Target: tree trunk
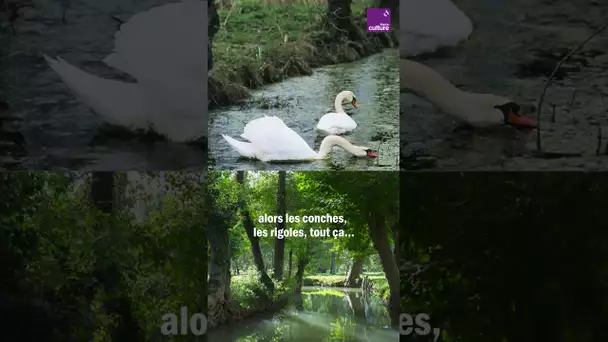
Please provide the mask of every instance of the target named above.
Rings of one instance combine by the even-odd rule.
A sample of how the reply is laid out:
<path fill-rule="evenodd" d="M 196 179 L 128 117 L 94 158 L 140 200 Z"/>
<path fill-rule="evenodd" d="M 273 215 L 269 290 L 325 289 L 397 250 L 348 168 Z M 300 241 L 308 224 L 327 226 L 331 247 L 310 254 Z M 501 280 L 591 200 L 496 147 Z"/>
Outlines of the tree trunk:
<path fill-rule="evenodd" d="M 291 278 L 292 272 L 293 254 L 293 250 L 294 249 L 290 248 L 289 254 L 288 277 Z"/>
<path fill-rule="evenodd" d="M 213 321 L 212 326 L 223 323 L 229 318 L 227 312 L 230 299 L 230 249 L 227 222 L 228 218 L 224 217 L 218 209 L 214 208 L 213 201 L 211 204 L 212 210 L 209 211 L 208 228 L 208 239 L 210 251 L 208 290 L 208 305 L 212 313 Z"/>
<path fill-rule="evenodd" d="M 362 269 L 363 264 L 365 260 L 365 255 L 355 255 L 355 257 L 353 258 L 348 270 L 347 275 L 344 282 L 344 287 L 359 287 L 359 279 Z"/>
<path fill-rule="evenodd" d="M 301 291 L 303 283 L 303 277 L 305 269 L 309 262 L 309 259 L 307 255 L 304 255 L 299 257 L 297 264 L 297 269 L 295 277 L 296 283 L 296 293 L 300 295 Z"/>
<path fill-rule="evenodd" d="M 286 224 L 285 220 L 286 216 L 286 171 L 279 171 L 279 178 L 278 185 L 277 198 L 278 216 L 283 217 L 283 221 L 277 224 L 277 230 L 283 230 L 286 228 Z M 274 251 L 274 273 L 275 279 L 280 281 L 283 279 L 284 261 L 285 239 L 275 238 Z"/>
<path fill-rule="evenodd" d="M 143 333 L 140 329 L 134 317 L 132 310 L 131 303 L 128 297 L 121 293 L 120 287 L 122 278 L 119 268 L 115 265 L 106 265 L 97 263 L 94 273 L 103 285 L 108 299 L 105 303 L 105 309 L 118 317 L 118 326 L 111 332 L 112 340 L 144 341 Z M 94 206 L 101 212 L 110 216 L 114 213 L 114 172 L 95 172 L 92 174 L 91 193 L 91 200 Z"/>
<path fill-rule="evenodd" d="M 336 27 L 340 30 L 350 31 L 352 25 L 351 18 L 352 11 L 351 10 L 351 6 L 352 0 L 328 0 L 328 11 L 327 15 L 329 19 L 333 22 Z"/>
<path fill-rule="evenodd" d="M 332 275 L 335 274 L 336 255 L 333 251 L 331 254 L 330 270 L 330 274 Z"/>
<path fill-rule="evenodd" d="M 400 281 L 398 267 L 392 251 L 390 247 L 390 243 L 387 226 L 384 217 L 385 216 L 380 213 L 373 212 L 368 214 L 368 226 L 371 238 L 375 248 L 378 252 L 385 275 L 389 285 L 390 292 L 389 307 L 390 305 L 391 321 L 392 325 L 396 327 L 398 325 L 400 308 L 400 298 L 399 294 L 400 288 Z"/>
<path fill-rule="evenodd" d="M 236 178 L 237 182 L 241 185 L 241 194 L 239 198 L 239 211 L 243 227 L 251 244 L 251 249 L 255 266 L 260 274 L 260 280 L 272 294 L 274 290 L 274 284 L 268 275 L 265 269 L 264 262 L 260 246 L 258 237 L 254 236 L 254 224 L 247 208 L 247 204 L 244 198 L 243 193 L 245 189 L 245 175 L 244 171 L 237 171 Z"/>

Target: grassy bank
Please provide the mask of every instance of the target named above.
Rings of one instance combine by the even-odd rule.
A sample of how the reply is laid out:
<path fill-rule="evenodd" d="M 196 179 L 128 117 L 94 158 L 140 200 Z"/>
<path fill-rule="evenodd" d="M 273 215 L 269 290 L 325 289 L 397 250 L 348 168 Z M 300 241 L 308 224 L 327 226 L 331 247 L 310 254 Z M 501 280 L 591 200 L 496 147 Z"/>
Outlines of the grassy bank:
<path fill-rule="evenodd" d="M 225 1 L 219 9 L 221 28 L 213 41 L 214 66 L 209 79 L 211 107 L 230 105 L 249 96 L 249 91 L 263 85 L 279 82 L 289 77 L 312 74 L 312 68 L 321 66 L 354 61 L 363 57 L 379 52 L 384 48 L 395 46 L 395 40 L 389 34 L 365 32 L 365 8 L 374 6 L 372 0 L 354 0 L 352 5 L 354 25 L 360 32 L 358 41 L 352 41 L 339 34 L 326 17 L 326 1 L 280 1 L 276 4 L 265 3 L 260 0 L 242 0 L 235 2 Z"/>
<path fill-rule="evenodd" d="M 216 311 L 217 308 L 210 307 L 208 314 L 212 327 L 220 325 L 227 324 L 261 314 L 278 311 L 288 304 L 290 296 L 295 292 L 295 283 L 290 281 L 280 282 L 275 282 L 275 291 L 271 294 L 260 281 L 256 272 L 245 272 L 238 276 L 232 276 L 230 288 L 231 296 L 230 306 L 227 311 Z"/>

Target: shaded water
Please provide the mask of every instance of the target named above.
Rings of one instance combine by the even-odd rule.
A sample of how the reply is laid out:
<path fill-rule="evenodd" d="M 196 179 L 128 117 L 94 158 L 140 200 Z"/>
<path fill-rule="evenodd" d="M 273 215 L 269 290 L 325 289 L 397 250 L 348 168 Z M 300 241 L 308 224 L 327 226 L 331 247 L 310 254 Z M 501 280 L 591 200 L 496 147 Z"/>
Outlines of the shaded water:
<path fill-rule="evenodd" d="M 570 61 L 563 66 L 564 77 L 553 82 L 546 95 L 541 118 L 542 148 L 544 152 L 581 154 L 580 157 L 550 159 L 536 154 L 536 132 L 503 127 L 491 130 L 476 130 L 460 129 L 461 122 L 435 109 L 431 104 L 408 93 L 401 93 L 402 167 L 406 169 L 428 168 L 442 170 L 578 170 L 608 169 L 608 156 L 604 154 L 606 137 L 601 144 L 601 156 L 596 156 L 598 126 L 603 126 L 604 137 L 608 132 L 608 102 L 604 103 L 608 95 L 608 52 L 605 48 L 608 38 L 603 34 L 594 38 Z M 422 62 L 431 66 L 460 88 L 479 93 L 492 93 L 510 98 L 520 104 L 526 113 L 535 113 L 535 106 L 550 72 L 564 54 L 584 41 L 608 17 L 608 3 L 596 1 L 576 3 L 565 0 L 550 1 L 540 0 L 489 1 L 455 0 L 456 4 L 470 17 L 474 24 L 474 29 L 469 41 L 443 55 L 424 58 Z M 555 123 L 551 111 L 555 104 Z M 544 65 L 547 70 L 540 72 Z"/>
<path fill-rule="evenodd" d="M 315 69 L 312 76 L 290 78 L 280 83 L 268 86 L 254 93 L 249 104 L 220 109 L 210 112 L 209 144 L 210 162 L 214 164 L 216 169 L 267 170 L 300 170 L 321 169 L 368 170 L 395 170 L 398 166 L 399 149 L 398 108 L 398 79 L 397 50 L 391 49 L 355 62 L 331 66 Z M 317 132 L 315 128 L 320 117 L 326 113 L 335 111 L 333 107 L 335 97 L 341 90 L 351 90 L 356 94 L 358 109 L 353 109 L 351 104 L 344 105 L 345 111 L 353 113 L 352 117 L 358 124 L 357 130 L 345 136 L 352 144 L 378 149 L 378 159 L 353 157 L 345 151 L 336 149 L 329 159 L 302 163 L 272 164 L 242 159 L 222 138 L 221 133 L 239 139 L 247 122 L 265 115 L 279 117 L 291 128 L 303 137 L 312 148 L 317 151 L 324 136 L 322 132 Z M 279 105 L 269 107 L 266 103 L 274 101 Z"/>
<path fill-rule="evenodd" d="M 160 0 L 105 1 L 83 0 L 65 0 L 52 2 L 34 1 L 36 7 L 22 10 L 23 16 L 18 22 L 16 36 L 12 38 L 8 59 L 10 70 L 9 77 L 11 86 L 10 101 L 12 113 L 24 119 L 22 131 L 27 142 L 25 156 L 20 167 L 31 169 L 112 170 L 153 170 L 198 169 L 206 168 L 206 153 L 202 147 L 170 143 L 163 141 L 153 141 L 105 135 L 104 139 L 92 143 L 94 137 L 98 136 L 101 120 L 75 98 L 66 86 L 44 61 L 41 55 L 59 56 L 78 67 L 102 77 L 124 79 L 125 75 L 104 66 L 100 61 L 113 50 L 113 38 L 118 26 L 111 16 L 116 16 L 124 20 L 139 12 L 174 1 Z M 62 21 L 64 7 L 66 21 Z"/>
<path fill-rule="evenodd" d="M 236 341 L 240 342 L 257 341 L 329 341 L 353 342 L 364 341 L 395 341 L 399 338 L 397 332 L 389 328 L 390 324 L 390 318 L 387 310 L 376 297 L 364 298 L 359 289 L 304 287 L 301 296 L 292 304 L 283 310 L 270 316 L 254 317 L 226 326 L 222 326 L 209 332 L 209 341 Z"/>

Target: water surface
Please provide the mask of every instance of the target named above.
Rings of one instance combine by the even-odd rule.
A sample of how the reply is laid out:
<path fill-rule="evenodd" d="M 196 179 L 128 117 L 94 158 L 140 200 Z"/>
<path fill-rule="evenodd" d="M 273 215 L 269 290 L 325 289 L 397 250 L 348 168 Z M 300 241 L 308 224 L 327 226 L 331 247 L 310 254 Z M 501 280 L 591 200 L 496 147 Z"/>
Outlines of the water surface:
<path fill-rule="evenodd" d="M 323 341 L 332 342 L 336 341 L 347 342 L 372 341 L 395 341 L 399 338 L 397 332 L 389 328 L 390 324 L 390 318 L 387 309 L 377 297 L 364 297 L 359 289 L 304 287 L 300 298 L 280 312 L 270 315 L 250 318 L 225 326 L 221 326 L 209 332 L 209 341 L 234 341 L 238 342 L 261 341 Z"/>

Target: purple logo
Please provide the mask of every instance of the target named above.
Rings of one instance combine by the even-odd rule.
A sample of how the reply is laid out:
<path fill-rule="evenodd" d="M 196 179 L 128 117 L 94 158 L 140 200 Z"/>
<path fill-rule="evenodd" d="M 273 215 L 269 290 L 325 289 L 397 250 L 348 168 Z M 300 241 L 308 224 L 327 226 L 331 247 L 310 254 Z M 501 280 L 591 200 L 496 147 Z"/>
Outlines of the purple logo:
<path fill-rule="evenodd" d="M 387 8 L 367 8 L 367 32 L 390 32 L 391 14 L 391 9 Z"/>

